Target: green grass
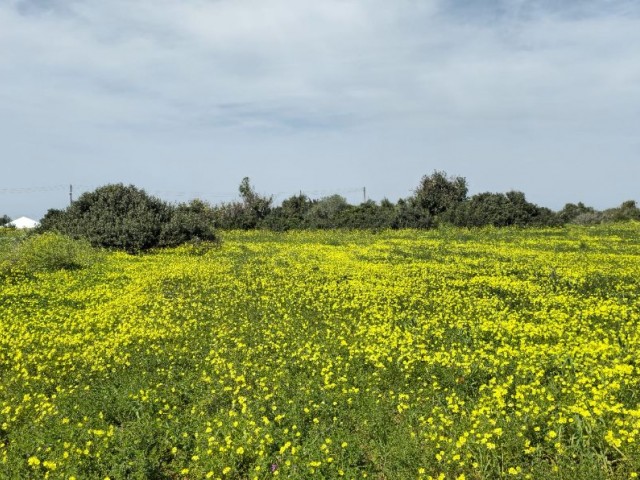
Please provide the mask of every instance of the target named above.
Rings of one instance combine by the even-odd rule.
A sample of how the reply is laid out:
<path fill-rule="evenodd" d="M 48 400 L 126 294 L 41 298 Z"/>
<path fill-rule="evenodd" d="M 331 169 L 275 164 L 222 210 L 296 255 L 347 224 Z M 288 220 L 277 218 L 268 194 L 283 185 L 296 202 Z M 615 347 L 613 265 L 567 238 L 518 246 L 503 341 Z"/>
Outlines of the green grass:
<path fill-rule="evenodd" d="M 35 269 L 29 274 L 9 272 L 0 288 L 0 478 L 120 479 L 281 478 L 466 478 L 625 479 L 640 471 L 640 328 L 640 226 L 633 223 L 592 228 L 443 230 L 384 232 L 228 232 L 220 246 L 190 246 L 138 256 L 111 252 L 78 268 Z M 14 240 L 1 237 L 6 252 L 15 252 Z"/>

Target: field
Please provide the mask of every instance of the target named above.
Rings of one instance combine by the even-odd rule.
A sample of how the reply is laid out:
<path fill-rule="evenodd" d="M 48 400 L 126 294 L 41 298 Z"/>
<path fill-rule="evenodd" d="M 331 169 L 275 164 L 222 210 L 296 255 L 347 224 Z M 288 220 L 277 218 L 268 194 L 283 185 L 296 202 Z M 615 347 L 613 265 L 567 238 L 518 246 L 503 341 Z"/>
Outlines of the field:
<path fill-rule="evenodd" d="M 5 275 L 0 283 L 0 478 L 121 479 L 369 478 L 374 479 L 628 479 L 640 473 L 640 223 L 622 225 L 529 230 L 508 229 L 366 232 L 226 232 L 221 247 L 191 246 L 139 256 L 111 253 L 85 269 Z"/>

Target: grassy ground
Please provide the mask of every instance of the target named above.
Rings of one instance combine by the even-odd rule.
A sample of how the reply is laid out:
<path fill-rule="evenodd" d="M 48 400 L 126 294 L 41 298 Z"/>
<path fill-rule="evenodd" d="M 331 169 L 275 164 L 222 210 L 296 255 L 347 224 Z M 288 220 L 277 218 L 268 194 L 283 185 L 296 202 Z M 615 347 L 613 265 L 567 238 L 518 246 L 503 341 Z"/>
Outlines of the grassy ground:
<path fill-rule="evenodd" d="M 221 248 L 188 247 L 136 257 L 112 253 L 87 268 L 46 272 L 12 272 L 0 278 L 0 478 L 126 479 L 282 478 L 469 479 L 519 478 L 584 479 L 633 478 L 640 469 L 640 226 L 636 224 L 599 227 L 534 230 L 496 229 L 381 232 L 226 233 Z"/>

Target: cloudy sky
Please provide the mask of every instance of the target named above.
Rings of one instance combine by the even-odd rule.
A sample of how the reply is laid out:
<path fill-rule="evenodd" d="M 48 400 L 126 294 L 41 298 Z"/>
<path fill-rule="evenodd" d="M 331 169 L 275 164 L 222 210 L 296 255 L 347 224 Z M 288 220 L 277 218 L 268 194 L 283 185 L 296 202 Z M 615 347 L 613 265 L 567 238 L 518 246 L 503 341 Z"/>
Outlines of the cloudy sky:
<path fill-rule="evenodd" d="M 597 208 L 613 207 L 628 199 L 640 200 L 640 3 L 636 0 L 139 0 L 0 0 L 0 215 L 41 217 L 48 209 L 67 205 L 69 183 L 77 194 L 111 182 L 132 183 L 171 202 L 198 197 L 214 202 L 234 200 L 241 179 L 248 175 L 259 192 L 274 194 L 277 202 L 300 190 L 317 197 L 340 192 L 352 202 L 360 202 L 364 186 L 370 199 L 407 197 L 423 175 L 438 170 L 466 177 L 471 192 L 522 190 L 530 201 L 559 210 L 566 202 L 582 201 Z"/>

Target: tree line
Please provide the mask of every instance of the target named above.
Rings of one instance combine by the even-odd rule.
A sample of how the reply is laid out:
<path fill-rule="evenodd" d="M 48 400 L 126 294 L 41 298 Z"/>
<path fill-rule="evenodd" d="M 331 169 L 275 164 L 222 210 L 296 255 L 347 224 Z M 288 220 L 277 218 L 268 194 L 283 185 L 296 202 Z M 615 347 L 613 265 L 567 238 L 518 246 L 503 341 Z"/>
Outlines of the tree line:
<path fill-rule="evenodd" d="M 239 188 L 240 200 L 211 207 L 211 218 L 219 229 L 244 229 L 263 228 L 281 231 L 293 229 L 325 229 L 336 228 L 369 229 L 433 228 L 445 224 L 461 227 L 505 226 L 561 226 L 569 223 L 588 224 L 629 220 L 640 220 L 640 210 L 634 200 L 625 201 L 620 207 L 599 211 L 582 203 L 568 203 L 558 212 L 527 201 L 524 192 L 512 191 L 504 193 L 483 192 L 469 197 L 467 181 L 464 177 L 448 175 L 441 171 L 435 171 L 430 175 L 424 175 L 411 196 L 401 199 L 394 203 L 386 199 L 376 202 L 370 200 L 357 205 L 349 204 L 343 196 L 335 195 L 314 200 L 303 194 L 291 196 L 275 207 L 272 196 L 259 195 L 251 185 L 248 178 L 244 178 Z"/>
<path fill-rule="evenodd" d="M 469 196 L 465 177 L 448 175 L 440 170 L 424 176 L 412 194 L 395 202 L 385 199 L 379 202 L 370 200 L 354 206 L 341 196 L 333 195 L 314 200 L 303 194 L 293 195 L 275 206 L 273 196 L 258 194 L 246 176 L 239 185 L 239 200 L 215 205 L 196 199 L 187 203 L 171 204 L 161 200 L 132 185 L 111 184 L 83 194 L 66 209 L 50 209 L 42 219 L 38 231 L 53 231 L 75 238 L 85 239 L 95 246 L 120 249 L 134 253 L 152 248 L 174 246 L 193 241 L 216 241 L 216 229 L 267 229 L 277 231 L 297 229 L 396 229 L 409 228 L 426 229 L 445 224 L 461 227 L 560 226 L 570 223 L 587 224 L 640 219 L 640 210 L 634 200 L 625 201 L 619 207 L 598 211 L 581 203 L 568 203 L 558 212 L 528 201 L 522 191 L 511 191 L 504 193 L 485 192 Z M 10 220 L 4 215 L 2 224 Z"/>

